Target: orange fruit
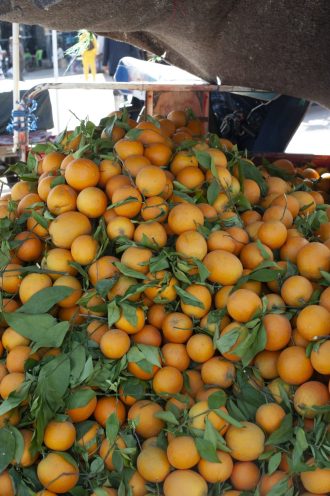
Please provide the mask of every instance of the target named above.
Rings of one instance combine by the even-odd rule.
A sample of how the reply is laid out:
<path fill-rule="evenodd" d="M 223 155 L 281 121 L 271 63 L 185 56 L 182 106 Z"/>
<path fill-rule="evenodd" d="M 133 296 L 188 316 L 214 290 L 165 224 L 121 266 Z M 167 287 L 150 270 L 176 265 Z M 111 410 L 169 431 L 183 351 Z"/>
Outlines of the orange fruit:
<path fill-rule="evenodd" d="M 259 407 L 256 412 L 256 423 L 268 434 L 273 432 L 279 428 L 286 414 L 285 410 L 281 406 L 276 403 L 268 403 L 260 406 Z"/>
<path fill-rule="evenodd" d="M 3 496 L 15 496 L 16 492 L 14 483 L 12 478 L 8 471 L 9 470 L 4 470 L 0 475 L 0 485 Z"/>
<path fill-rule="evenodd" d="M 230 477 L 233 469 L 233 462 L 232 457 L 227 453 L 219 450 L 216 452 L 219 463 L 211 462 L 202 458 L 198 464 L 198 471 L 207 482 L 212 483 L 224 482 L 226 480 Z"/>
<path fill-rule="evenodd" d="M 87 265 L 93 262 L 96 257 L 99 247 L 99 243 L 92 236 L 87 234 L 83 234 L 75 238 L 72 243 L 71 248 L 71 253 L 73 260 L 77 263 L 81 265 Z"/>
<path fill-rule="evenodd" d="M 174 156 L 171 162 L 170 169 L 172 173 L 176 176 L 179 172 L 187 167 L 198 167 L 198 162 L 196 156 L 189 151 L 178 151 Z"/>
<path fill-rule="evenodd" d="M 330 374 L 330 363 L 329 359 L 330 353 L 330 341 L 328 340 L 317 345 L 312 351 L 310 357 L 313 368 L 320 374 L 326 375 Z"/>
<path fill-rule="evenodd" d="M 161 223 L 157 222 L 149 222 L 151 223 L 140 224 L 135 228 L 133 239 L 138 243 L 145 244 L 143 245 L 149 244 L 153 245 L 157 247 L 164 247 L 167 242 L 167 234 L 165 229 Z"/>
<path fill-rule="evenodd" d="M 65 155 L 61 153 L 56 151 L 54 151 L 47 153 L 43 158 L 42 164 L 42 168 L 43 172 L 47 172 L 54 171 L 60 168 L 62 162 L 65 157 Z"/>
<path fill-rule="evenodd" d="M 34 464 L 38 457 L 39 457 L 39 453 L 37 452 L 32 455 L 31 450 L 31 443 L 34 432 L 26 429 L 21 429 L 20 432 L 23 438 L 23 444 L 24 442 L 23 451 L 21 457 L 18 463 L 21 467 L 29 467 Z"/>
<path fill-rule="evenodd" d="M 275 205 L 284 207 L 289 209 L 294 219 L 298 214 L 300 209 L 300 206 L 298 200 L 292 195 L 288 195 L 284 193 L 275 198 L 271 203 L 271 205 Z"/>
<path fill-rule="evenodd" d="M 103 215 L 106 209 L 108 200 L 106 195 L 100 188 L 94 187 L 86 187 L 78 194 L 77 201 L 77 210 L 84 214 L 90 218 L 97 218 Z"/>
<path fill-rule="evenodd" d="M 95 286 L 98 281 L 105 279 L 114 277 L 118 273 L 118 269 L 114 266 L 114 262 L 118 261 L 117 257 L 109 256 L 102 256 L 90 265 L 88 272 L 89 278 L 92 285 Z"/>
<path fill-rule="evenodd" d="M 144 152 L 144 156 L 149 159 L 150 163 L 156 166 L 164 166 L 168 165 L 172 155 L 172 151 L 170 147 L 166 144 L 161 142 L 148 144 L 145 148 Z"/>
<path fill-rule="evenodd" d="M 61 422 L 55 420 L 51 420 L 47 425 L 44 432 L 44 437 L 43 441 L 45 445 L 50 449 L 56 451 L 65 451 L 71 448 L 75 441 L 76 437 L 76 430 L 73 424 L 69 421 L 65 421 Z"/>
<path fill-rule="evenodd" d="M 297 258 L 298 253 L 302 247 L 308 244 L 308 242 L 305 238 L 301 237 L 289 237 L 291 238 L 287 238 L 286 242 L 281 246 L 280 252 L 280 256 L 281 260 L 287 260 L 295 264 L 296 264 Z"/>
<path fill-rule="evenodd" d="M 115 191 L 125 186 L 130 186 L 131 182 L 129 177 L 125 175 L 120 174 L 115 176 L 114 176 L 108 180 L 106 184 L 105 189 L 107 195 L 111 200 Z"/>
<path fill-rule="evenodd" d="M 42 243 L 37 235 L 31 232 L 27 231 L 23 231 L 15 236 L 14 241 L 17 245 L 16 252 L 17 257 L 24 262 L 29 262 L 38 260 L 41 256 L 43 247 Z"/>
<path fill-rule="evenodd" d="M 178 282 L 177 279 L 172 276 L 172 274 L 166 271 L 158 271 L 154 273 L 149 273 L 145 282 L 147 283 L 157 281 L 157 285 L 145 288 L 144 294 L 152 301 L 159 299 L 170 302 L 175 300 L 176 296 L 176 291 L 175 286 Z"/>
<path fill-rule="evenodd" d="M 313 374 L 313 370 L 310 359 L 306 357 L 305 349 L 299 346 L 291 346 L 281 351 L 277 362 L 278 374 L 281 379 L 288 383 L 288 384 L 299 385 L 307 381 Z"/>
<path fill-rule="evenodd" d="M 283 284 L 281 290 L 281 295 L 284 301 L 288 306 L 297 307 L 301 307 L 305 305 L 310 299 L 312 295 L 313 291 L 313 287 L 310 281 L 306 277 L 300 276 L 290 276 Z"/>
<path fill-rule="evenodd" d="M 149 482 L 158 483 L 163 481 L 166 477 L 170 471 L 170 465 L 165 452 L 161 448 L 157 447 L 150 446 L 150 447 L 143 448 L 137 458 L 137 467 L 138 471 L 143 478 Z"/>
<path fill-rule="evenodd" d="M 146 166 L 139 171 L 136 177 L 136 184 L 143 196 L 148 197 L 158 195 L 162 193 L 165 187 L 166 183 L 166 176 L 164 171 L 158 167 L 153 165 Z"/>
<path fill-rule="evenodd" d="M 176 247 L 176 251 L 186 258 L 197 258 L 201 261 L 206 255 L 208 250 L 208 246 L 206 242 L 204 237 L 199 232 L 192 230 L 191 232 L 190 230 L 182 233 L 177 237 L 175 247 Z"/>
<path fill-rule="evenodd" d="M 100 341 L 100 348 L 102 352 L 107 358 L 112 359 L 118 359 L 122 357 L 126 354 L 130 347 L 130 341 L 129 337 L 126 332 L 119 329 L 109 329 L 102 337 Z"/>
<path fill-rule="evenodd" d="M 25 365 L 26 361 L 30 359 L 39 360 L 39 356 L 31 351 L 33 350 L 28 346 L 20 345 L 17 346 L 7 353 L 6 362 L 6 367 L 9 373 L 17 372 L 24 373 L 25 369 Z"/>
<path fill-rule="evenodd" d="M 302 247 L 299 251 L 297 255 L 297 265 L 299 272 L 301 275 L 313 280 L 319 280 L 322 276 L 320 271 L 329 272 L 330 268 L 330 250 L 326 246 L 321 243 L 317 242 L 312 242 Z"/>
<path fill-rule="evenodd" d="M 256 488 L 260 478 L 260 471 L 258 467 L 255 463 L 247 461 L 245 462 L 243 461 L 234 463 L 232 472 L 230 477 L 230 481 L 234 488 L 238 490 L 245 491 L 252 490 Z"/>
<path fill-rule="evenodd" d="M 97 422 L 91 422 L 88 427 L 88 430 L 81 435 L 77 440 L 77 445 L 81 448 L 90 456 L 94 454 L 97 450 L 100 444 L 100 440 L 103 436 L 103 431 L 100 426 Z"/>
<path fill-rule="evenodd" d="M 99 168 L 96 163 L 88 159 L 84 158 L 80 158 L 72 161 L 66 166 L 65 171 L 65 177 L 66 181 L 70 186 L 76 190 L 81 191 L 86 188 L 94 186 L 98 184 L 100 177 L 100 172 Z"/>
<path fill-rule="evenodd" d="M 171 210 L 168 217 L 168 223 L 170 228 L 174 233 L 178 235 L 186 231 L 191 231 L 197 230 L 198 226 L 204 225 L 204 218 L 203 214 L 200 209 L 196 206 L 192 204 L 185 204 L 187 203 L 174 206 Z"/>
<path fill-rule="evenodd" d="M 209 251 L 218 250 L 224 250 L 234 254 L 236 245 L 230 234 L 228 232 L 221 230 L 212 231 L 209 236 L 207 240 L 207 246 Z"/>
<path fill-rule="evenodd" d="M 176 496 L 180 493 L 180 496 L 207 496 L 208 487 L 206 482 L 201 475 L 191 470 L 175 470 L 168 475 L 165 480 L 163 488 L 164 492 L 164 496 Z"/>
<path fill-rule="evenodd" d="M 149 438 L 153 436 L 156 436 L 160 433 L 164 426 L 164 422 L 156 417 L 155 418 L 155 414 L 163 411 L 162 407 L 155 402 L 148 400 L 139 400 L 132 405 L 128 412 L 127 419 L 135 422 L 135 429 L 138 434 L 144 438 Z"/>
<path fill-rule="evenodd" d="M 164 396 L 170 394 L 178 394 L 181 390 L 183 386 L 183 377 L 180 371 L 173 367 L 169 366 L 165 366 L 157 371 L 153 378 L 152 386 L 155 393 L 161 396 Z"/>
<path fill-rule="evenodd" d="M 113 300 L 117 296 L 124 296 L 129 289 L 133 286 L 137 285 L 137 280 L 133 278 L 122 275 L 117 279 L 117 281 L 107 293 L 107 297 L 109 301 Z M 136 294 L 133 294 L 127 298 L 130 301 L 135 301 L 139 300 L 141 292 L 136 292 Z"/>
<path fill-rule="evenodd" d="M 208 336 L 204 334 L 196 334 L 190 337 L 186 345 L 187 353 L 192 361 L 199 363 L 203 363 L 212 358 L 215 352 L 213 344 L 213 340 Z"/>
<path fill-rule="evenodd" d="M 271 351 L 275 351 L 283 349 L 289 342 L 291 337 L 292 330 L 290 322 L 288 318 L 283 315 L 277 314 L 266 314 L 263 319 L 263 324 L 265 328 L 267 340 L 266 341 L 265 349 Z"/>
<path fill-rule="evenodd" d="M 34 210 L 38 211 L 38 207 L 40 210 L 40 204 L 42 201 L 41 197 L 38 194 L 34 193 L 29 193 L 29 194 L 23 197 L 19 202 L 17 208 L 17 212 L 18 216 L 20 216 L 24 213 L 30 212 Z"/>
<path fill-rule="evenodd" d="M 316 469 L 312 471 L 301 472 L 300 476 L 302 484 L 306 490 L 312 493 L 319 494 L 324 493 L 326 494 L 330 492 L 330 468 L 320 468 L 316 467 Z M 314 459 L 310 459 L 307 463 L 309 465 L 314 465 Z"/>
<path fill-rule="evenodd" d="M 130 239 L 133 239 L 133 235 L 134 233 L 135 227 L 133 223 L 129 218 L 120 216 L 116 216 L 108 222 L 107 227 L 107 232 L 109 239 L 113 240 L 120 236 L 124 236 Z"/>
<path fill-rule="evenodd" d="M 15 263 L 11 263 L 6 265 L 6 267 L 1 271 L 0 278 L 0 289 L 5 292 L 12 294 L 16 293 L 19 289 L 21 282 L 21 269 L 22 269 L 21 265 Z"/>
<path fill-rule="evenodd" d="M 205 180 L 205 177 L 202 171 L 197 167 L 192 166 L 188 167 L 183 168 L 185 169 L 180 170 L 176 177 L 177 181 L 187 188 L 191 190 L 195 190 L 197 188 L 201 188 L 201 187 Z"/>
<path fill-rule="evenodd" d="M 142 330 L 132 336 L 132 338 L 133 342 L 143 344 L 160 347 L 162 341 L 162 337 L 160 332 L 155 326 L 148 324 L 146 324 L 142 329 Z"/>
<path fill-rule="evenodd" d="M 47 252 L 43 261 L 43 268 L 47 270 L 49 276 L 54 280 L 58 279 L 62 274 L 76 275 L 77 271 L 70 263 L 74 261 L 73 260 L 70 250 L 62 248 L 53 248 Z"/>
<path fill-rule="evenodd" d="M 67 492 L 74 488 L 78 482 L 79 476 L 78 468 L 73 460 L 69 462 L 63 454 L 57 453 L 49 453 L 39 463 L 37 467 L 37 475 L 40 482 L 45 488 L 60 494 Z"/>
<path fill-rule="evenodd" d="M 300 215 L 306 215 L 311 213 L 315 211 L 316 205 L 316 203 L 312 195 L 305 191 L 294 191 L 294 192 L 290 194 L 298 201 L 299 205 L 299 209 Z"/>
<path fill-rule="evenodd" d="M 142 496 L 146 495 L 147 488 L 146 487 L 146 482 L 144 478 L 140 475 L 138 471 L 135 471 L 130 479 L 128 483 L 128 485 L 132 493 L 132 496 Z"/>
<path fill-rule="evenodd" d="M 210 422 L 216 430 L 223 434 L 228 428 L 228 423 L 213 411 L 209 409 L 207 400 L 203 400 L 197 402 L 189 408 L 189 414 L 190 424 L 192 428 L 202 430 L 206 430 L 206 419 Z M 220 407 L 220 411 L 221 410 L 227 413 L 226 407 Z"/>
<path fill-rule="evenodd" d="M 325 308 L 319 305 L 309 305 L 301 310 L 297 318 L 297 329 L 300 335 L 304 338 L 310 341 L 320 338 L 320 337 L 328 335 L 330 331 L 330 312 Z"/>
<path fill-rule="evenodd" d="M 104 427 L 109 416 L 114 413 L 119 421 L 120 425 L 125 421 L 126 417 L 126 412 L 124 404 L 117 398 L 113 397 L 108 397 L 104 396 L 98 398 L 95 410 L 94 410 L 93 414 L 96 420 L 100 425 Z"/>
<path fill-rule="evenodd" d="M 313 407 L 318 407 L 328 405 L 330 397 L 328 388 L 322 383 L 318 381 L 309 381 L 300 385 L 295 392 L 293 399 L 294 403 L 294 407 L 298 414 L 299 414 L 306 418 L 314 418 L 318 413 L 317 409 Z"/>
<path fill-rule="evenodd" d="M 68 408 L 67 413 L 72 421 L 73 422 L 75 423 L 84 421 L 88 419 L 93 413 L 97 404 L 97 403 L 96 393 L 91 399 L 81 406 L 73 408 Z M 81 390 L 87 389 L 89 388 L 81 388 Z"/>
<path fill-rule="evenodd" d="M 167 314 L 163 321 L 162 325 L 162 329 L 164 337 L 170 342 L 177 343 L 185 343 L 190 337 L 192 333 L 193 327 L 193 323 L 190 317 L 182 313 L 178 312 L 174 312 Z"/>
<path fill-rule="evenodd" d="M 124 331 L 128 334 L 134 334 L 140 331 L 141 331 L 144 326 L 145 322 L 145 317 L 143 309 L 140 307 L 135 307 L 135 311 L 136 321 L 134 325 L 126 318 L 123 312 L 122 311 L 119 319 L 118 319 L 116 323 L 115 322 L 117 328 Z"/>
<path fill-rule="evenodd" d="M 112 196 L 112 202 L 114 205 L 118 203 L 120 205 L 113 207 L 116 215 L 131 218 L 133 218 L 140 212 L 142 204 L 142 198 L 140 193 L 135 187 L 127 185 L 115 190 Z"/>
<path fill-rule="evenodd" d="M 105 464 L 108 470 L 114 470 L 113 459 L 113 454 L 121 449 L 122 449 L 126 448 L 126 444 L 122 438 L 118 436 L 113 445 L 109 443 L 108 439 L 104 438 L 102 442 L 99 450 L 99 454 L 104 461 Z"/>
<path fill-rule="evenodd" d="M 214 250 L 209 252 L 203 260 L 203 262 L 209 272 L 208 279 L 212 282 L 220 284 L 225 286 L 235 284 L 242 275 L 243 269 L 242 263 L 240 261 L 235 255 L 224 250 Z"/>
<path fill-rule="evenodd" d="M 266 178 L 266 182 L 268 189 L 267 194 L 270 195 L 275 193 L 278 194 L 284 194 L 288 192 L 289 191 L 289 187 L 288 182 L 279 177 L 274 176 L 270 176 Z"/>
<path fill-rule="evenodd" d="M 255 205 L 259 203 L 260 198 L 261 194 L 260 188 L 256 181 L 255 181 L 251 179 L 244 179 L 243 182 L 243 189 L 244 195 L 251 204 L 251 205 Z"/>
<path fill-rule="evenodd" d="M 245 245 L 249 243 L 249 237 L 246 231 L 240 227 L 234 226 L 225 229 L 228 234 L 230 234 L 231 237 L 235 243 L 235 247 L 234 254 L 236 255 L 240 254 L 241 251 L 244 246 Z"/>
<path fill-rule="evenodd" d="M 200 460 L 200 456 L 198 452 L 193 438 L 189 436 L 180 436 L 172 439 L 169 443 L 167 449 L 167 457 L 169 462 L 174 468 L 179 469 L 187 469 L 191 468 L 197 464 Z"/>
<path fill-rule="evenodd" d="M 293 222 L 293 217 L 291 212 L 287 206 L 273 205 L 268 207 L 265 211 L 262 219 L 264 222 L 273 220 L 277 220 L 282 222 L 285 226 L 286 228 L 290 228 L 292 226 Z"/>
<path fill-rule="evenodd" d="M 121 258 L 121 262 L 128 267 L 134 270 L 145 274 L 149 272 L 149 262 L 152 256 L 152 252 L 149 248 L 145 248 L 132 246 L 126 249 L 123 254 Z"/>
<path fill-rule="evenodd" d="M 33 217 L 29 217 L 27 220 L 27 229 L 37 235 L 38 237 L 43 239 L 47 237 L 48 235 L 48 230 L 39 224 Z"/>
<path fill-rule="evenodd" d="M 278 470 L 271 474 L 265 474 L 261 476 L 259 488 L 260 492 L 260 496 L 266 496 L 270 493 L 272 489 L 284 479 L 288 477 L 286 473 L 282 471 Z M 287 485 L 287 489 L 289 489 L 290 485 L 292 485 L 290 480 L 288 480 Z"/>
<path fill-rule="evenodd" d="M 242 461 L 254 461 L 263 453 L 264 449 L 265 435 L 258 425 L 252 423 L 247 421 L 241 421 L 242 427 L 240 428 L 233 425 L 230 425 L 225 436 L 227 446 L 231 449 L 231 455 L 235 460 Z"/>
<path fill-rule="evenodd" d="M 77 200 L 77 194 L 75 190 L 71 187 L 65 184 L 60 184 L 52 188 L 51 188 L 47 197 L 47 207 L 49 211 L 55 215 L 61 214 L 65 212 L 76 210 Z"/>
<path fill-rule="evenodd" d="M 141 155 L 131 155 L 125 159 L 123 166 L 123 169 L 127 171 L 129 175 L 133 176 L 131 177 L 136 177 L 139 171 L 143 169 L 146 166 L 151 165 L 151 163 L 149 159 L 145 156 Z"/>
<path fill-rule="evenodd" d="M 181 308 L 183 312 L 190 317 L 199 319 L 206 315 L 211 308 L 212 300 L 212 296 L 208 288 L 205 286 L 197 284 L 193 284 L 189 286 L 184 290 L 190 295 L 198 302 L 200 306 L 194 305 L 193 303 L 189 304 L 184 302 L 184 299 L 181 298 Z"/>
<path fill-rule="evenodd" d="M 215 356 L 202 364 L 201 373 L 202 379 L 205 385 L 206 384 L 218 385 L 222 388 L 226 388 L 230 387 L 233 383 L 235 378 L 236 373 L 234 365 L 230 362 L 225 360 L 219 356 Z"/>
<path fill-rule="evenodd" d="M 49 224 L 49 233 L 53 243 L 56 247 L 63 248 L 70 248 L 74 240 L 79 236 L 90 233 L 92 229 L 91 223 L 87 216 L 86 216 L 80 212 L 70 211 L 59 215 Z"/>
<path fill-rule="evenodd" d="M 120 163 L 114 160 L 108 159 L 102 159 L 99 165 L 99 173 L 100 173 L 98 185 L 102 188 L 105 188 L 107 182 L 110 178 L 120 174 L 121 172 L 121 167 Z"/>
<path fill-rule="evenodd" d="M 161 304 L 154 304 L 148 309 L 147 314 L 147 319 L 149 323 L 159 329 L 161 329 L 163 324 L 163 322 L 166 316 L 166 313 L 165 306 Z"/>
<path fill-rule="evenodd" d="M 98 344 L 100 344 L 101 339 L 104 334 L 109 330 L 108 325 L 104 324 L 98 320 L 92 320 L 88 325 L 86 330 L 87 330 L 88 335 L 89 339 L 90 339 Z"/>
<path fill-rule="evenodd" d="M 19 295 L 20 299 L 23 304 L 27 302 L 35 293 L 51 286 L 52 286 L 52 282 L 49 276 L 45 274 L 40 274 L 30 273 L 25 276 L 20 286 L 19 291 Z"/>
<path fill-rule="evenodd" d="M 160 222 L 162 222 L 166 219 L 169 209 L 168 205 L 162 197 L 158 196 L 153 196 L 155 197 L 150 197 L 146 199 L 142 206 L 141 211 L 141 215 L 144 221 L 153 220 Z"/>
<path fill-rule="evenodd" d="M 18 390 L 24 381 L 25 377 L 24 373 L 14 372 L 13 373 L 9 373 L 5 375 L 0 384 L 0 395 L 3 399 L 7 399 L 11 392 Z"/>
<path fill-rule="evenodd" d="M 272 249 L 277 249 L 284 245 L 287 238 L 287 229 L 284 224 L 280 221 L 276 220 L 269 220 L 271 221 L 263 222 L 258 231 L 257 235 L 259 240 L 267 246 Z"/>
<path fill-rule="evenodd" d="M 260 248 L 257 242 L 252 242 L 245 245 L 242 249 L 240 253 L 240 260 L 244 268 L 252 270 L 256 269 L 260 264 L 266 260 L 273 260 L 274 256 L 270 248 L 263 244 Z"/>
<path fill-rule="evenodd" d="M 140 141 L 129 140 L 125 139 L 121 139 L 115 143 L 114 149 L 116 152 L 118 156 L 122 161 L 126 160 L 129 156 L 134 155 L 143 155 L 144 150 L 143 145 Z"/>
<path fill-rule="evenodd" d="M 258 370 L 262 378 L 267 379 L 274 379 L 279 376 L 278 372 L 277 367 L 278 360 L 280 353 L 279 351 L 272 351 L 264 350 L 257 355 L 254 360 L 254 364 Z"/>
<path fill-rule="evenodd" d="M 252 291 L 245 289 L 238 289 L 229 295 L 227 302 L 227 310 L 230 316 L 235 320 L 239 322 L 247 322 L 254 318 L 261 310 L 262 304 L 260 297 Z"/>
<path fill-rule="evenodd" d="M 16 202 L 19 201 L 25 196 L 30 193 L 32 193 L 36 191 L 36 186 L 34 182 L 20 180 L 12 186 L 11 191 L 11 199 Z"/>

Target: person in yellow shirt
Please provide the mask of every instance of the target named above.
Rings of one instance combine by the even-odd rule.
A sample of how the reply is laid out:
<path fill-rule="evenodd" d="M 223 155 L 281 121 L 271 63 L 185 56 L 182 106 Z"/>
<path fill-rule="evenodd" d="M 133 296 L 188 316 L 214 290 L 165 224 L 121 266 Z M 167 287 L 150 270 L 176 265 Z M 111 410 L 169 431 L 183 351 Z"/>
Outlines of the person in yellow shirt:
<path fill-rule="evenodd" d="M 81 51 L 83 67 L 84 76 L 87 81 L 89 77 L 89 72 L 91 72 L 94 82 L 96 77 L 96 67 L 97 45 L 97 41 L 95 36 L 93 33 L 86 31 L 82 31 L 79 37 L 79 42 L 81 42 Z"/>

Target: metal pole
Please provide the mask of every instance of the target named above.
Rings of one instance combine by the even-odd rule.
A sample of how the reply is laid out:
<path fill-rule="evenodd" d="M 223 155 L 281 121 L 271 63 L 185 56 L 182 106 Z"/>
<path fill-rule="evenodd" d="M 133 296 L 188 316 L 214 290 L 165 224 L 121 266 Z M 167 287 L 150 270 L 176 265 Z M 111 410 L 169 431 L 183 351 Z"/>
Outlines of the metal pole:
<path fill-rule="evenodd" d="M 12 23 L 12 52 L 13 74 L 13 109 L 17 111 L 18 103 L 20 99 L 19 87 L 20 71 L 19 48 L 19 23 Z M 18 148 L 19 140 L 19 135 L 18 131 L 14 131 L 13 140 L 13 147 L 15 153 Z"/>
<path fill-rule="evenodd" d="M 57 36 L 57 32 L 56 30 L 52 30 L 52 50 L 53 66 L 54 82 L 58 82 L 59 75 L 58 60 L 58 55 Z M 59 110 L 58 93 L 56 89 L 55 91 L 55 129 L 57 133 L 60 131 L 60 119 Z"/>

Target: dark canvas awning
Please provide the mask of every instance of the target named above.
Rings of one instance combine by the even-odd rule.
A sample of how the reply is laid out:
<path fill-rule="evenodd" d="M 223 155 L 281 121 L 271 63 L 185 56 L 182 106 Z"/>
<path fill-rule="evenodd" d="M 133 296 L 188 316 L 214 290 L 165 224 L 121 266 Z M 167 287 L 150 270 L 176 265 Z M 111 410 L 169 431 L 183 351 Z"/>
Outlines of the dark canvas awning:
<path fill-rule="evenodd" d="M 15 0 L 1 0 L 0 5 L 0 19 L 15 22 L 37 24 L 63 31 L 85 28 L 110 37 L 129 42 L 159 55 L 166 51 L 167 59 L 174 64 L 214 83 L 219 76 L 222 83 L 269 90 L 313 100 L 330 107 L 330 0 L 129 0 Z"/>

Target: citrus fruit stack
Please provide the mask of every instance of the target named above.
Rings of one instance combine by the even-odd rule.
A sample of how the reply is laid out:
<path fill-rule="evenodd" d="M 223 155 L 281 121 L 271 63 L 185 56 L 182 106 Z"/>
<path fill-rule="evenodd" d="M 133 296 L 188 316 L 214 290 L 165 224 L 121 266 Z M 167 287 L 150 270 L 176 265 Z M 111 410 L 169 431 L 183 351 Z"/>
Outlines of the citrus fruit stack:
<path fill-rule="evenodd" d="M 327 494 L 330 490 L 329 445 L 330 304 L 330 235 L 329 174 L 306 166 L 297 169 L 288 159 L 257 166 L 228 141 L 213 134 L 202 135 L 202 123 L 189 112 L 175 111 L 164 118 L 157 116 L 137 124 L 124 113 L 111 115 L 98 126 L 83 121 L 72 133 L 63 132 L 53 144 L 35 147 L 26 164 L 17 164 L 13 170 L 22 178 L 0 202 L 1 261 L 0 422 L 0 494 L 77 495 L 161 495 L 166 496 Z"/>

